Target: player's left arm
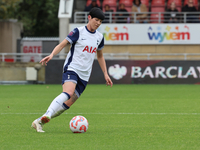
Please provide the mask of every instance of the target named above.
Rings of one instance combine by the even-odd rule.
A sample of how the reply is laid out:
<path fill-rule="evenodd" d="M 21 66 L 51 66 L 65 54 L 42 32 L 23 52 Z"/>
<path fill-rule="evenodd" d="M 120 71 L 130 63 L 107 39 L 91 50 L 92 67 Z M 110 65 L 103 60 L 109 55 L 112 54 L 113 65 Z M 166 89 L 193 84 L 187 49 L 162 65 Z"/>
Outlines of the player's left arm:
<path fill-rule="evenodd" d="M 107 71 L 106 63 L 104 58 L 102 50 L 97 50 L 97 59 L 103 73 L 104 73 L 104 77 L 106 81 L 106 84 L 111 86 L 112 88 L 113 83 L 108 74 Z"/>
<path fill-rule="evenodd" d="M 68 44 L 69 44 L 69 41 L 65 39 L 63 41 L 55 47 L 49 56 L 47 56 L 40 61 L 41 64 L 42 62 L 42 66 L 44 63 L 46 66 L 48 62 L 56 55 Z"/>

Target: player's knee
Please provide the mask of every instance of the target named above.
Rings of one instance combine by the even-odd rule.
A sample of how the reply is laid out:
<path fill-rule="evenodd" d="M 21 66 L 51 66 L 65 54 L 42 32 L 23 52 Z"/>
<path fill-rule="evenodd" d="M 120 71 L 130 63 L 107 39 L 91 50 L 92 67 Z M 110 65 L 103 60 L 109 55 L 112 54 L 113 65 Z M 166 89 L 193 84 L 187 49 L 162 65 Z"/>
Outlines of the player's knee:
<path fill-rule="evenodd" d="M 74 92 L 67 91 L 63 91 L 63 93 L 65 93 L 69 98 L 70 99 Z"/>

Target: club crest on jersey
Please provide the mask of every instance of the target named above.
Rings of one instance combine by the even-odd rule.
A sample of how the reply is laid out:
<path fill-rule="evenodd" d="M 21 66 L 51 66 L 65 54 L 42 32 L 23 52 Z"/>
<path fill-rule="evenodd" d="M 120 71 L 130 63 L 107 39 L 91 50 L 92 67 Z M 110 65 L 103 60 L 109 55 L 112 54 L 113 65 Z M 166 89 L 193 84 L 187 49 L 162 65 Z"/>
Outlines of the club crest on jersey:
<path fill-rule="evenodd" d="M 96 53 L 96 49 L 98 48 L 94 47 L 96 48 L 90 47 L 90 49 L 87 45 L 83 50 L 83 52 L 86 51 L 89 53 Z"/>
<path fill-rule="evenodd" d="M 72 31 L 67 35 L 72 36 L 75 32 L 75 30 Z"/>

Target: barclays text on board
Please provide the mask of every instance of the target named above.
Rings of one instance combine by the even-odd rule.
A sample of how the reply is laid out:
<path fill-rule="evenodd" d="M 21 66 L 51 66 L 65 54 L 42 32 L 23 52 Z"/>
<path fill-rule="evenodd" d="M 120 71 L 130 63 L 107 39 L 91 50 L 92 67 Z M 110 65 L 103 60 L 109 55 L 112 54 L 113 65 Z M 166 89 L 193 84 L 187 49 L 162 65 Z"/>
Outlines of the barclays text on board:
<path fill-rule="evenodd" d="M 183 68 L 183 66 L 178 66 L 180 67 L 175 66 L 167 67 L 167 68 L 163 66 L 158 66 L 154 68 L 152 68 L 149 66 L 147 67 L 142 70 L 142 68 L 137 66 L 132 66 L 131 69 L 131 78 L 144 78 L 148 76 L 148 77 L 153 78 L 164 78 L 162 79 L 171 78 L 181 78 L 181 79 L 190 77 L 195 78 L 200 78 L 200 66 L 194 67 L 195 66 L 191 66 L 188 68 Z M 183 73 L 183 69 L 184 70 L 187 69 L 186 73 Z"/>

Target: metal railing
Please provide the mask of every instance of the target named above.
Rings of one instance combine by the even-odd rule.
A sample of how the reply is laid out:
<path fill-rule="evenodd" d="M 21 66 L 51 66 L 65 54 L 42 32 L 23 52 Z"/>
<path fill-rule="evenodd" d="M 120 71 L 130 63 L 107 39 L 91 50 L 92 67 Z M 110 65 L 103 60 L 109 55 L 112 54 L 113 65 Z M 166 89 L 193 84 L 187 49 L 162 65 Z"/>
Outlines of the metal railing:
<path fill-rule="evenodd" d="M 200 12 L 172 12 L 174 13 L 166 12 L 144 12 L 141 14 L 147 14 L 146 21 L 146 23 L 200 23 Z M 103 23 L 140 23 L 137 19 L 137 15 L 140 13 L 128 12 L 105 12 L 106 17 Z M 75 12 L 74 15 L 74 23 L 87 23 L 88 21 L 88 12 Z M 170 19 L 171 14 L 176 14 L 177 22 L 171 22 Z M 123 14 L 126 16 L 119 16 L 119 14 Z M 125 17 L 125 21 L 124 19 Z"/>
<path fill-rule="evenodd" d="M 22 62 L 32 62 L 30 61 L 38 62 L 44 57 L 49 55 L 51 53 L 0 53 L 0 61 L 4 62 L 8 61 L 9 62 L 17 62 L 15 61 Z M 66 54 L 61 54 L 61 53 L 53 57 L 53 60 L 66 59 L 64 58 L 68 55 Z"/>
<path fill-rule="evenodd" d="M 104 53 L 104 58 L 107 60 L 114 60 L 118 59 L 131 60 L 200 60 L 200 53 Z M 49 55 L 51 53 L 39 53 L 35 54 L 19 53 L 0 53 L 0 62 L 29 62 L 33 61 L 29 58 L 34 57 L 34 62 L 38 62 L 44 57 Z M 54 56 L 53 59 L 54 60 L 62 60 L 66 58 L 67 52 L 66 54 L 62 54 Z"/>
<path fill-rule="evenodd" d="M 200 58 L 200 53 L 104 53 L 104 58 L 107 59 L 113 60 L 115 59 L 119 59 L 136 60 L 199 60 Z"/>

